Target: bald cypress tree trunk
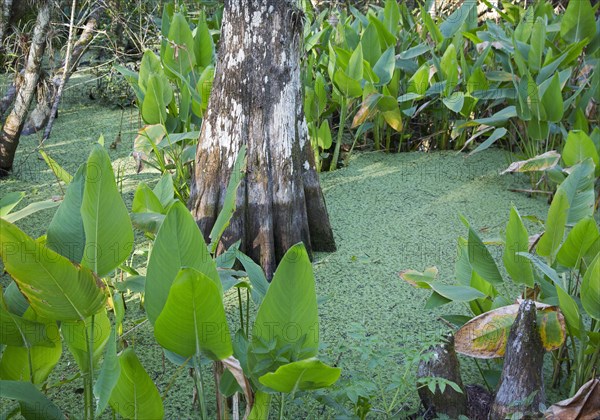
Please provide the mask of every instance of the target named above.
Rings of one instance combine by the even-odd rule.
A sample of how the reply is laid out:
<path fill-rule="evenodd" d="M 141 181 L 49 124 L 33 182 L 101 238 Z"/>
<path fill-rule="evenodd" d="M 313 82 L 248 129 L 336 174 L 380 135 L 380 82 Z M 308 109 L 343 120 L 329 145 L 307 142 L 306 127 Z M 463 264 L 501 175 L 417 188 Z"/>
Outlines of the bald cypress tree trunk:
<path fill-rule="evenodd" d="M 230 225 L 223 237 L 221 247 L 226 247 L 241 239 L 241 249 L 261 265 L 270 279 L 278 262 L 290 246 L 302 240 L 309 250 L 330 251 L 336 249 L 308 138 L 303 111 L 302 87 L 300 73 L 303 15 L 295 0 L 226 0 L 216 73 L 207 115 L 203 123 L 197 152 L 195 173 L 191 190 L 190 207 L 203 233 L 207 237 L 223 204 L 226 188 L 234 162 L 241 145 L 247 145 L 247 174 L 238 191 L 237 208 Z"/>

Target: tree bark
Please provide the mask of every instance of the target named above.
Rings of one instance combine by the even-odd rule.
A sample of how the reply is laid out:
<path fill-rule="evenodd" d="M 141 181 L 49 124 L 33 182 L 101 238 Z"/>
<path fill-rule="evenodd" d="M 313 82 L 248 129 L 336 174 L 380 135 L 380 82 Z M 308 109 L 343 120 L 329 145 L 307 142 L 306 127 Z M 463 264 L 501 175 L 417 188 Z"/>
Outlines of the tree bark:
<path fill-rule="evenodd" d="M 536 319 L 536 310 L 534 302 L 530 300 L 526 300 L 521 303 L 518 314 L 509 334 L 499 388 L 492 406 L 489 419 L 494 420 L 504 419 L 514 413 L 520 412 L 525 415 L 536 416 L 539 412 L 539 405 L 545 400 L 543 377 L 542 373 L 544 350 L 538 330 Z"/>
<path fill-rule="evenodd" d="M 309 250 L 331 251 L 336 248 L 310 145 L 303 110 L 302 86 L 300 78 L 300 55 L 302 40 L 302 13 L 294 0 L 226 0 L 216 75 L 206 117 L 203 123 L 197 150 L 195 171 L 189 204 L 199 226 L 207 240 L 223 202 L 232 167 L 241 145 L 247 145 L 247 160 L 246 175 L 238 190 L 236 211 L 220 245 L 221 250 L 240 240 L 242 250 L 263 267 L 268 278 L 271 278 L 276 265 L 287 249 L 301 240 Z"/>
<path fill-rule="evenodd" d="M 83 54 L 89 47 L 94 37 L 94 32 L 97 26 L 98 19 L 106 7 L 102 5 L 98 5 L 91 13 L 79 38 L 70 52 L 71 37 L 69 38 L 66 55 L 60 66 L 51 77 L 49 85 L 45 91 L 43 96 L 41 94 L 35 109 L 32 112 L 23 130 L 23 135 L 30 135 L 46 127 L 43 138 L 45 140 L 50 137 L 52 127 L 63 92 L 64 86 L 75 71 Z"/>
<path fill-rule="evenodd" d="M 439 414 L 445 414 L 452 418 L 457 418 L 461 415 L 467 415 L 467 394 L 461 378 L 460 367 L 459 361 L 454 346 L 454 337 L 449 335 L 444 344 L 438 345 L 431 348 L 427 351 L 432 353 L 432 357 L 420 363 L 418 369 L 417 378 L 438 377 L 444 378 L 455 383 L 463 390 L 462 394 L 448 385 L 442 393 L 439 388 L 433 393 L 425 386 L 418 387 L 418 393 L 425 408 Z"/>
<path fill-rule="evenodd" d="M 40 1 L 36 22 L 33 32 L 33 36 L 25 70 L 22 82 L 17 84 L 18 93 L 15 99 L 15 104 L 11 112 L 8 116 L 0 133 L 0 176 L 6 176 L 12 169 L 15 154 L 19 141 L 20 136 L 35 90 L 39 77 L 41 69 L 41 62 L 44 54 L 46 43 L 46 39 L 50 23 L 51 7 L 49 1 Z"/>

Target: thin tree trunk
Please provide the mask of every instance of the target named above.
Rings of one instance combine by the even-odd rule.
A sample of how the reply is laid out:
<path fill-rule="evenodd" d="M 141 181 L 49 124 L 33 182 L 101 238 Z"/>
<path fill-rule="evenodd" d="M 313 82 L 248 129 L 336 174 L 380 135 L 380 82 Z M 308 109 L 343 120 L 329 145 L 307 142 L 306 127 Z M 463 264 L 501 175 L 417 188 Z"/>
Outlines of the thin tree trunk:
<path fill-rule="evenodd" d="M 42 142 L 49 138 L 54 120 L 55 120 L 58 110 L 58 106 L 64 90 L 64 87 L 68 78 L 70 69 L 72 44 L 73 38 L 73 33 L 75 22 L 75 10 L 77 6 L 77 0 L 72 0 L 71 11 L 69 26 L 69 30 L 67 42 L 67 46 L 65 55 L 64 64 L 62 67 L 62 72 L 56 91 L 52 106 L 42 140 Z"/>
<path fill-rule="evenodd" d="M 47 34 L 49 29 L 50 22 L 51 8 L 49 1 L 40 1 L 36 23 L 34 28 L 32 40 L 25 70 L 23 77 L 22 84 L 17 84 L 18 92 L 13 109 L 7 118 L 0 134 L 0 176 L 6 176 L 12 168 L 15 154 L 18 145 L 21 132 L 27 115 L 28 109 L 32 101 L 41 70 L 41 63 L 45 50 Z"/>
<path fill-rule="evenodd" d="M 203 124 L 197 151 L 195 173 L 191 188 L 190 207 L 206 239 L 223 204 L 226 187 L 235 159 L 242 144 L 247 145 L 247 173 L 238 191 L 236 211 L 222 241 L 221 250 L 241 239 L 241 249 L 261 265 L 269 278 L 287 249 L 301 240 L 309 250 L 330 251 L 336 249 L 324 200 L 315 168 L 314 155 L 307 137 L 307 130 L 303 110 L 302 86 L 300 76 L 300 56 L 302 37 L 302 13 L 294 0 L 267 0 L 260 2 L 240 0 L 226 0 L 215 82 L 210 99 L 208 112 Z"/>
<path fill-rule="evenodd" d="M 94 32 L 97 26 L 98 19 L 106 7 L 98 5 L 90 15 L 84 28 L 78 40 L 73 46 L 71 52 L 72 36 L 71 27 L 69 33 L 69 38 L 64 60 L 59 68 L 51 78 L 51 81 L 45 94 L 41 97 L 27 122 L 23 131 L 24 135 L 32 134 L 46 127 L 44 132 L 43 141 L 50 137 L 51 130 L 58 111 L 58 107 L 66 84 L 71 76 L 76 70 L 79 62 L 82 56 L 90 45 L 94 37 Z M 71 25 L 75 24 L 71 21 Z"/>

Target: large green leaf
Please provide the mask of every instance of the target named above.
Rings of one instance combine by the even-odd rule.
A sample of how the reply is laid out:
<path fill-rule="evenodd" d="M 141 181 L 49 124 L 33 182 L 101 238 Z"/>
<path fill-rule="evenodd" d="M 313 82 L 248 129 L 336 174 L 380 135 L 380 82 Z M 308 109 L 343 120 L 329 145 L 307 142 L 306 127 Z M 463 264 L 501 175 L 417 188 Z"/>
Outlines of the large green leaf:
<path fill-rule="evenodd" d="M 162 205 L 165 209 L 174 202 L 174 191 L 173 180 L 172 176 L 169 172 L 165 172 L 155 186 L 153 190 L 154 193 L 159 200 Z"/>
<path fill-rule="evenodd" d="M 93 364 L 92 369 L 96 369 L 97 365 L 107 343 L 111 329 L 111 325 L 105 309 L 97 314 L 82 321 L 69 321 L 61 323 L 61 330 L 64 341 L 79 367 L 82 372 L 90 372 L 90 356 L 88 352 L 88 348 L 91 343 L 92 349 L 91 359 Z"/>
<path fill-rule="evenodd" d="M 271 403 L 271 394 L 258 390 L 255 395 L 254 404 L 247 420 L 262 420 L 269 419 L 269 415 Z"/>
<path fill-rule="evenodd" d="M 378 85 L 385 85 L 389 83 L 392 79 L 395 68 L 395 51 L 394 47 L 390 47 L 384 52 L 374 66 L 373 71 L 379 79 Z"/>
<path fill-rule="evenodd" d="M 192 268 L 183 268 L 173 282 L 164 308 L 156 320 L 154 327 L 154 334 L 159 344 L 168 350 L 185 357 L 195 356 L 202 353 L 213 360 L 221 360 L 233 355 L 232 345 L 220 291 L 213 280 Z"/>
<path fill-rule="evenodd" d="M 487 248 L 477 234 L 473 228 L 469 225 L 467 221 L 463 219 L 463 223 L 469 228 L 468 243 L 468 258 L 473 270 L 485 280 L 493 284 L 500 284 L 504 281 L 492 256 Z"/>
<path fill-rule="evenodd" d="M 557 255 L 557 260 L 562 266 L 573 268 L 578 268 L 581 260 L 592 245 L 600 236 L 596 222 L 592 217 L 588 217 L 579 221 L 568 234 L 564 242 L 560 248 Z"/>
<path fill-rule="evenodd" d="M 428 11 L 422 5 L 420 8 L 420 18 L 424 21 L 427 31 L 423 31 L 430 36 L 438 47 L 442 44 L 444 37 L 439 28 L 438 25 L 436 25 Z"/>
<path fill-rule="evenodd" d="M 332 136 L 328 120 L 326 119 L 320 124 L 322 125 L 318 128 L 317 135 L 317 144 L 322 150 L 326 150 L 330 148 L 332 144 Z"/>
<path fill-rule="evenodd" d="M 164 212 L 164 208 L 159 199 L 153 191 L 143 182 L 141 182 L 136 189 L 133 200 L 132 205 L 132 213 L 158 213 L 160 214 Z"/>
<path fill-rule="evenodd" d="M 101 145 L 95 145 L 87 162 L 86 177 L 81 212 L 86 240 L 85 250 L 82 265 L 91 269 L 100 277 L 107 275 L 124 261 L 130 254 L 133 248 L 133 230 L 127 210 L 117 188 L 112 167 L 108 153 Z"/>
<path fill-rule="evenodd" d="M 460 29 L 464 23 L 476 6 L 477 2 L 473 1 L 466 1 L 458 8 L 439 25 L 439 30 L 444 38 L 452 38 Z"/>
<path fill-rule="evenodd" d="M 360 83 L 356 80 L 352 78 L 345 74 L 343 70 L 339 69 L 335 72 L 334 81 L 337 87 L 344 96 L 348 98 L 353 98 L 358 97 L 362 95 L 362 89 Z"/>
<path fill-rule="evenodd" d="M 555 195 L 549 210 L 545 226 L 545 231 L 538 243 L 537 248 L 537 253 L 548 258 L 552 263 L 563 239 L 569 208 L 569 202 L 566 194 L 563 190 L 559 189 Z"/>
<path fill-rule="evenodd" d="M 110 398 L 109 403 L 113 410 L 121 416 L 127 419 L 138 419 L 142 420 L 161 419 L 164 417 L 164 410 L 161 397 L 154 383 L 139 361 L 132 347 L 128 347 L 119 355 L 120 375 L 116 385 L 113 390 Z"/>
<path fill-rule="evenodd" d="M 167 117 L 166 107 L 170 101 L 172 95 L 172 91 L 166 79 L 155 74 L 151 74 L 149 78 L 147 90 L 141 108 L 141 113 L 144 120 L 147 124 L 165 124 Z"/>
<path fill-rule="evenodd" d="M 571 225 L 575 224 L 583 218 L 593 216 L 594 212 L 595 195 L 594 188 L 594 165 L 591 159 L 588 159 L 583 162 L 576 165 L 571 172 L 557 189 L 564 192 L 569 204 L 567 219 L 567 223 Z"/>
<path fill-rule="evenodd" d="M 44 383 L 60 359 L 62 352 L 62 345 L 56 322 L 51 320 L 40 318 L 30 307 L 23 316 L 23 319 L 32 323 L 44 325 L 44 329 L 43 336 L 48 342 L 39 343 L 30 347 L 8 345 L 4 350 L 0 362 L 0 378 L 7 380 L 12 380 L 31 381 L 36 384 L 40 384 Z"/>
<path fill-rule="evenodd" d="M 56 177 L 62 181 L 67 185 L 72 181 L 73 177 L 59 164 L 47 154 L 44 150 L 39 150 L 40 154 L 48 166 L 52 171 Z"/>
<path fill-rule="evenodd" d="M 60 201 L 50 199 L 32 203 L 27 206 L 26 207 L 15 212 L 10 213 L 2 217 L 7 221 L 13 223 L 19 220 L 29 216 L 40 211 L 50 209 L 56 207 L 60 204 Z"/>
<path fill-rule="evenodd" d="M 25 192 L 12 192 L 2 196 L 0 200 L 0 217 L 3 217 L 10 213 L 14 207 L 16 207 L 21 200 L 25 197 Z"/>
<path fill-rule="evenodd" d="M 363 61 L 363 53 L 362 46 L 363 45 L 359 44 L 352 54 L 350 58 L 348 66 L 346 70 L 346 74 L 351 78 L 358 81 L 362 80 L 363 76 L 363 68 L 364 70 Z"/>
<path fill-rule="evenodd" d="M 558 74 L 556 72 L 549 85 L 541 98 L 542 105 L 546 113 L 546 120 L 553 122 L 560 122 L 564 113 L 564 108 L 561 85 Z"/>
<path fill-rule="evenodd" d="M 97 286 L 95 276 L 88 268 L 75 266 L 68 259 L 41 245 L 32 239 L 15 226 L 0 218 L 0 254 L 7 270 L 28 300 L 32 308 L 42 317 L 57 320 L 82 320 L 98 312 L 104 305 L 105 297 L 101 289 Z"/>
<path fill-rule="evenodd" d="M 529 68 L 534 72 L 538 72 L 541 66 L 544 49 L 546 38 L 546 24 L 542 17 L 538 17 L 533 25 L 533 29 L 531 37 L 530 47 L 528 56 L 528 60 Z"/>
<path fill-rule="evenodd" d="M 589 315 L 597 321 L 600 321 L 600 254 L 598 254 L 587 269 L 581 284 L 580 297 L 581 295 L 581 302 L 583 307 Z"/>
<path fill-rule="evenodd" d="M 533 271 L 530 260 L 523 257 L 518 254 L 520 252 L 528 252 L 528 233 L 524 225 L 517 209 L 513 206 L 511 210 L 509 221 L 506 228 L 506 238 L 503 256 L 503 261 L 507 271 L 515 283 L 524 284 L 529 287 L 534 287 Z"/>
<path fill-rule="evenodd" d="M 420 95 L 424 95 L 427 90 L 429 86 L 429 65 L 424 64 L 412 75 L 408 82 L 408 93 L 414 93 Z"/>
<path fill-rule="evenodd" d="M 139 86 L 141 90 L 144 94 L 147 92 L 149 80 L 151 75 L 165 75 L 161 65 L 160 60 L 152 50 L 148 49 L 143 54 L 140 66 L 139 79 Z"/>
<path fill-rule="evenodd" d="M 374 25 L 377 30 L 379 40 L 382 50 L 385 50 L 390 47 L 395 46 L 397 42 L 397 38 L 395 34 L 390 32 L 385 26 L 383 22 L 378 19 L 375 15 L 369 14 L 368 18 L 370 23 Z"/>
<path fill-rule="evenodd" d="M 497 294 L 497 292 L 493 285 L 484 279 L 474 271 L 472 271 L 470 281 L 469 283 L 471 287 L 479 291 L 486 296 L 483 298 L 479 298 L 475 300 L 469 302 L 469 306 L 474 314 L 477 315 L 492 309 L 493 302 L 492 300 Z"/>
<path fill-rule="evenodd" d="M 389 32 L 393 34 L 398 32 L 398 25 L 400 21 L 400 11 L 397 0 L 386 0 L 384 8 L 384 25 Z"/>
<path fill-rule="evenodd" d="M 468 240 L 460 236 L 457 241 L 457 257 L 455 263 L 455 277 L 458 282 L 463 285 L 470 285 L 473 271 L 468 257 Z"/>
<path fill-rule="evenodd" d="M 600 165 L 599 155 L 593 142 L 587 134 L 580 130 L 573 130 L 568 134 L 562 154 L 563 160 L 567 166 L 572 166 L 585 160 L 591 158 L 596 168 L 598 169 Z"/>
<path fill-rule="evenodd" d="M 266 294 L 269 287 L 269 284 L 262 268 L 249 257 L 237 249 L 235 251 L 235 255 L 239 262 L 242 264 L 251 284 L 251 296 L 253 301 L 256 305 L 260 305 Z"/>
<path fill-rule="evenodd" d="M 96 408 L 96 416 L 100 416 L 104 411 L 108 405 L 110 397 L 114 388 L 117 384 L 120 376 L 120 364 L 117 355 L 115 328 L 111 328 L 110 335 L 105 349 L 103 361 L 98 378 L 94 384 L 93 391 L 97 401 Z"/>
<path fill-rule="evenodd" d="M 449 44 L 440 61 L 441 70 L 446 82 L 445 91 L 445 95 L 447 96 L 454 90 L 458 83 L 458 69 L 457 52 L 454 44 Z"/>
<path fill-rule="evenodd" d="M 161 57 L 167 73 L 175 77 L 174 71 L 184 76 L 188 74 L 196 64 L 196 58 L 194 50 L 195 44 L 191 29 L 184 15 L 180 13 L 175 13 L 171 19 L 168 36 L 168 40 L 165 40 L 165 44 L 164 48 L 161 52 Z"/>
<path fill-rule="evenodd" d="M 194 37 L 194 52 L 198 67 L 206 67 L 212 64 L 214 60 L 214 43 L 207 24 L 205 12 L 201 11 Z"/>
<path fill-rule="evenodd" d="M 475 149 L 469 153 L 469 156 L 487 149 L 497 141 L 505 136 L 507 132 L 507 128 L 501 127 L 495 129 L 489 137 Z"/>
<path fill-rule="evenodd" d="M 577 337 L 581 338 L 584 329 L 581 318 L 578 305 L 574 298 L 562 288 L 561 284 L 555 283 L 555 287 L 558 297 L 560 309 L 564 315 L 569 332 Z"/>
<path fill-rule="evenodd" d="M 514 106 L 508 106 L 489 117 L 476 119 L 468 125 L 473 125 L 482 124 L 495 126 L 500 125 L 504 125 L 509 119 L 517 116 L 516 107 Z"/>
<path fill-rule="evenodd" d="M 30 382 L 2 380 L 0 380 L 0 397 L 4 398 L 13 399 L 19 401 L 21 408 L 21 415 L 27 420 L 37 420 L 41 419 L 50 420 L 63 420 L 66 418 L 57 406 L 53 403 Z"/>
<path fill-rule="evenodd" d="M 438 271 L 437 267 L 433 266 L 425 269 L 423 273 L 410 269 L 401 271 L 399 275 L 402 279 L 413 286 L 418 288 L 431 289 L 430 283 L 432 283 L 436 279 L 438 275 Z"/>
<path fill-rule="evenodd" d="M 145 292 L 145 308 L 150 322 L 154 324 L 167 300 L 170 288 L 173 281 L 182 267 L 194 268 L 214 281 L 220 291 L 221 285 L 214 261 L 211 258 L 201 232 L 189 211 L 181 202 L 177 202 L 171 206 L 159 230 L 149 259 L 146 277 Z"/>
<path fill-rule="evenodd" d="M 75 263 L 80 263 L 83 257 L 85 246 L 85 235 L 81 210 L 83 198 L 85 182 L 86 164 L 80 165 L 80 167 L 68 187 L 63 201 L 57 210 L 48 228 L 46 246 L 62 255 Z"/>
<path fill-rule="evenodd" d="M 457 285 L 447 285 L 442 283 L 436 282 L 432 282 L 429 284 L 436 293 L 445 298 L 455 302 L 468 302 L 477 299 L 486 297 L 486 295 L 480 291 L 474 288 L 469 286 Z"/>
<path fill-rule="evenodd" d="M 54 346 L 48 335 L 45 324 L 27 319 L 10 312 L 6 305 L 0 287 L 0 344 L 20 347 L 40 345 L 43 346 Z"/>
<path fill-rule="evenodd" d="M 328 387 L 334 384 L 339 378 L 341 373 L 341 369 L 328 366 L 322 362 L 315 358 L 309 358 L 280 366 L 275 372 L 270 372 L 264 375 L 259 378 L 260 383 L 278 392 L 291 393 L 300 390 L 313 390 Z"/>
<path fill-rule="evenodd" d="M 382 52 L 381 47 L 379 41 L 377 30 L 373 23 L 369 23 L 362 35 L 361 42 L 363 53 L 364 59 L 372 65 L 370 66 L 375 66 L 380 57 Z"/>
<path fill-rule="evenodd" d="M 564 15 L 561 21 L 560 30 L 561 37 L 568 43 L 575 43 L 587 38 L 592 39 L 596 32 L 596 26 L 593 9 L 589 0 L 574 0 L 568 2 L 568 5 Z"/>
<path fill-rule="evenodd" d="M 314 277 L 311 264 L 304 245 L 300 243 L 290 248 L 284 256 L 275 273 L 271 284 L 258 311 L 252 333 L 252 344 L 257 344 L 261 339 L 266 342 L 277 340 L 277 345 L 294 344 L 304 337 L 304 341 L 300 347 L 305 350 L 307 356 L 316 356 L 318 348 L 319 334 L 318 312 Z"/>
<path fill-rule="evenodd" d="M 215 67 L 211 65 L 205 68 L 198 79 L 195 89 L 197 95 L 193 95 L 192 105 L 192 109 L 196 116 L 201 117 L 203 116 L 208 107 L 208 103 L 213 84 L 215 73 Z"/>

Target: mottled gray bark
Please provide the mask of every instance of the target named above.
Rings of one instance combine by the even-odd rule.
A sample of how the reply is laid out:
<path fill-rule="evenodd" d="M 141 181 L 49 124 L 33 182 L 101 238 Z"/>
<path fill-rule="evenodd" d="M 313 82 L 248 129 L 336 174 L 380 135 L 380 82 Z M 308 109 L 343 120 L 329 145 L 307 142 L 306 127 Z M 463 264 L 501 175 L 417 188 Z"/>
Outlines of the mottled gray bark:
<path fill-rule="evenodd" d="M 449 334 L 445 343 L 432 347 L 428 351 L 432 356 L 426 360 L 420 363 L 418 369 L 417 378 L 437 377 L 444 378 L 457 384 L 463 392 L 458 392 L 448 385 L 442 393 L 438 387 L 435 392 L 432 392 L 426 387 L 419 385 L 418 393 L 423 404 L 426 409 L 438 414 L 445 414 L 452 418 L 457 418 L 461 415 L 467 415 L 467 395 L 461 378 L 459 361 L 454 346 L 454 337 Z"/>
<path fill-rule="evenodd" d="M 203 233 L 207 237 L 223 204 L 227 184 L 232 171 L 232 167 L 241 145 L 247 145 L 247 174 L 238 191 L 236 211 L 222 241 L 222 249 L 241 239 L 241 249 L 261 265 L 269 278 L 287 249 L 297 242 L 303 241 L 308 250 L 330 251 L 336 249 L 308 138 L 304 116 L 300 64 L 303 17 L 294 0 L 227 0 L 225 4 L 223 24 L 214 84 L 210 99 L 208 112 L 204 121 L 197 151 L 195 173 L 191 190 L 190 207 Z"/>
<path fill-rule="evenodd" d="M 509 334 L 499 388 L 492 406 L 489 419 L 494 420 L 504 419 L 514 413 L 520 413 L 530 416 L 535 416 L 539 414 L 539 405 L 545 400 L 543 377 L 542 373 L 544 350 L 537 326 L 536 317 L 536 308 L 534 302 L 530 300 L 524 300 L 520 305 L 518 314 Z"/>
<path fill-rule="evenodd" d="M 14 106 L 7 118 L 0 133 L 0 176 L 6 176 L 12 169 L 15 154 L 19 141 L 20 135 L 24 125 L 27 116 L 28 110 L 33 98 L 41 69 L 41 62 L 44 54 L 46 43 L 46 39 L 50 23 L 51 6 L 49 1 L 40 1 L 36 23 L 33 31 L 33 35 L 26 66 L 21 82 L 17 84 L 17 93 Z"/>

